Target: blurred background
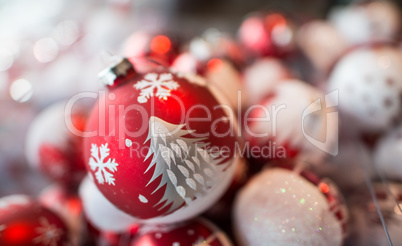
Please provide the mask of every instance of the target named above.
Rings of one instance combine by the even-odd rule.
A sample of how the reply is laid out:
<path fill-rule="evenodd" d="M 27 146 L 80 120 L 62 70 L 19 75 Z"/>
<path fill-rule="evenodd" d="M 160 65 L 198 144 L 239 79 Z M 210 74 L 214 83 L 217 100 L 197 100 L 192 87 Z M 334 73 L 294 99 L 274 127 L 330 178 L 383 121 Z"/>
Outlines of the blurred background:
<path fill-rule="evenodd" d="M 37 194 L 52 181 L 47 176 L 27 163 L 32 154 L 26 148 L 27 133 L 34 119 L 41 111 L 54 103 L 68 99 L 80 92 L 97 92 L 102 86 L 98 80 L 98 73 L 110 64 L 111 55 L 138 56 L 157 53 L 159 48 L 145 47 L 158 34 L 168 37 L 169 49 L 174 49 L 174 55 L 162 60 L 170 66 L 177 55 L 190 50 L 203 57 L 203 45 L 195 45 L 194 38 L 202 35 L 206 41 L 209 35 L 222 35 L 229 40 L 238 40 L 242 32 L 238 30 L 243 21 L 257 12 L 280 13 L 281 18 L 285 18 L 291 31 L 289 40 L 280 35 L 278 40 L 293 47 L 268 54 L 285 63 L 293 75 L 322 90 L 331 69 L 339 58 L 352 47 L 380 42 L 391 43 L 401 50 L 400 28 L 401 22 L 400 13 L 402 1 L 390 1 L 392 6 L 373 18 L 359 19 L 351 6 L 367 6 L 371 1 L 325 0 L 134 0 L 1 0 L 0 5 L 0 197 L 16 193 Z M 315 170 L 329 176 L 340 183 L 341 190 L 355 194 L 350 188 L 364 184 L 364 172 L 357 162 L 371 162 L 371 148 L 383 132 L 374 131 L 359 138 L 359 143 L 364 142 L 366 153 L 360 155 L 356 146 L 357 141 L 341 136 L 340 157 L 330 160 L 338 164 Z M 314 21 L 324 22 L 331 26 L 312 35 L 301 27 Z M 240 73 L 256 59 L 245 56 L 237 61 L 234 54 L 232 61 Z M 88 108 L 93 101 L 81 103 L 82 108 Z M 355 165 L 345 166 L 344 160 L 349 161 Z M 330 59 L 322 58 L 328 50 Z M 280 69 L 274 69 L 274 76 L 278 75 Z M 351 183 L 342 183 L 349 176 Z M 253 28 L 249 27 L 248 32 L 254 35 Z M 382 226 L 377 216 L 374 222 Z M 371 23 L 366 31 L 364 23 Z M 51 114 L 45 121 L 53 119 Z M 396 178 L 398 182 L 402 181 L 401 177 Z M 381 177 L 375 175 L 377 182 Z M 320 37 L 324 39 L 315 43 Z M 355 179 L 358 185 L 352 184 Z M 262 57 L 267 54 L 258 54 Z"/>
<path fill-rule="evenodd" d="M 269 1 L 259 0 L 194 0 L 190 1 L 180 0 L 108 0 L 100 1 L 90 0 L 86 1 L 72 0 L 2 0 L 0 4 L 0 159 L 0 196 L 16 192 L 34 193 L 46 183 L 44 178 L 39 178 L 37 172 L 31 172 L 27 165 L 24 155 L 24 146 L 27 129 L 37 113 L 50 104 L 68 98 L 81 91 L 97 91 L 99 87 L 97 74 L 108 64 L 104 57 L 106 52 L 120 55 L 124 53 L 124 44 L 131 35 L 140 30 L 172 34 L 184 44 L 207 29 L 212 27 L 236 37 L 238 28 L 246 16 L 257 11 L 278 11 L 287 14 L 298 27 L 312 19 L 324 19 L 334 7 L 357 3 L 362 1 L 330 0 L 273 0 Z M 395 1 L 397 7 L 402 1 Z"/>
<path fill-rule="evenodd" d="M 45 183 L 37 172 L 31 172 L 26 163 L 24 155 L 24 146 L 27 129 L 36 114 L 54 102 L 66 99 L 81 91 L 96 91 L 99 87 L 97 75 L 108 63 L 103 59 L 104 53 L 122 54 L 124 41 L 132 34 L 139 30 L 168 33 L 180 38 L 180 43 L 186 43 L 208 28 L 213 27 L 228 33 L 234 37 L 245 16 L 256 11 L 268 10 L 287 13 L 300 24 L 314 18 L 324 18 L 331 7 L 337 4 L 346 4 L 347 1 L 313 0 L 284 1 L 240 0 L 195 0 L 190 1 L 180 0 L 140 0 L 132 1 L 126 0 L 90 1 L 68 0 L 6 0 L 0 2 L 0 175 L 0 196 L 17 192 L 35 193 Z"/>

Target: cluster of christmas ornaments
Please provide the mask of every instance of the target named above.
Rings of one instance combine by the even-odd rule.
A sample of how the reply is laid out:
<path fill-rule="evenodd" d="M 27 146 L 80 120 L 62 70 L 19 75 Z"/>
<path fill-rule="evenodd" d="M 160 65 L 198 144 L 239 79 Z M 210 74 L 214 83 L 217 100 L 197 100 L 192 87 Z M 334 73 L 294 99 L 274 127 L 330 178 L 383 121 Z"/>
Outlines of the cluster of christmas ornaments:
<path fill-rule="evenodd" d="M 238 29 L 237 38 L 212 28 L 186 42 L 167 32 L 137 31 L 121 41 L 121 56 L 105 55 L 104 61 L 111 64 L 98 74 L 103 88 L 95 94 L 81 92 L 70 99 L 53 104 L 41 111 L 30 125 L 25 142 L 26 158 L 30 166 L 53 182 L 36 196 L 13 195 L 0 198 L 0 245 L 10 246 L 107 245 L 155 246 L 212 245 L 216 246 L 245 245 L 385 245 L 389 240 L 382 228 L 387 225 L 391 240 L 398 246 L 401 229 L 402 175 L 399 159 L 402 154 L 401 108 L 402 82 L 402 51 L 398 45 L 400 14 L 391 2 L 379 1 L 353 5 L 331 11 L 328 20 L 314 20 L 302 24 L 295 18 L 276 12 L 259 12 L 247 16 Z M 92 106 L 80 100 L 85 98 L 96 99 Z"/>

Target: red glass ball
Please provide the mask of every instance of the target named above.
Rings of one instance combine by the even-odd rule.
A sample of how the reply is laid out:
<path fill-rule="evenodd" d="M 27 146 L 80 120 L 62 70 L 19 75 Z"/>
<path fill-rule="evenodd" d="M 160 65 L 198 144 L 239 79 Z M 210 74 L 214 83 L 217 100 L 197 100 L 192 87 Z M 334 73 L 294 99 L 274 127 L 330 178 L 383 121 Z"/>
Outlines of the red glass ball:
<path fill-rule="evenodd" d="M 279 13 L 257 13 L 245 19 L 239 29 L 239 40 L 248 51 L 257 56 L 272 56 L 281 57 L 290 54 L 295 48 L 294 40 L 295 36 L 294 25 L 290 19 Z"/>
<path fill-rule="evenodd" d="M 162 219 L 170 222 L 192 217 L 208 208 L 220 197 L 229 185 L 235 169 L 233 162 L 236 137 L 236 130 L 226 111 L 220 106 L 223 99 L 215 89 L 209 88 L 202 79 L 193 80 L 182 74 L 176 74 L 166 70 L 162 70 L 140 75 L 109 91 L 94 108 L 88 119 L 86 131 L 96 134 L 84 140 L 84 153 L 88 171 L 92 176 L 98 188 L 107 199 L 118 208 L 139 219 L 148 219 L 173 214 Z"/>
<path fill-rule="evenodd" d="M 22 195 L 13 195 L 11 196 L 0 198 L 0 245 L 9 246 L 26 246 L 49 245 L 61 246 L 66 245 L 69 241 L 69 233 L 67 228 L 63 221 L 55 214 L 30 198 Z"/>
<path fill-rule="evenodd" d="M 145 226 L 140 229 L 137 235 L 132 241 L 131 246 L 141 246 L 145 245 L 154 246 L 163 246 L 196 245 L 228 246 L 233 245 L 225 234 L 218 228 L 210 222 L 202 218 L 198 218 L 191 221 L 182 223 L 159 226 Z"/>

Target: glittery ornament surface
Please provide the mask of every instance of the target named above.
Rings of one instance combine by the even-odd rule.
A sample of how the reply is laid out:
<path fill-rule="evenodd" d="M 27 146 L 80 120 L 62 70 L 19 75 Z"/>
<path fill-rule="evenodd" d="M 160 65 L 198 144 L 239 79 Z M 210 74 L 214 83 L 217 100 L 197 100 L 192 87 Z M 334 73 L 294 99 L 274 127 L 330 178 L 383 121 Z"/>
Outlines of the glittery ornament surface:
<path fill-rule="evenodd" d="M 268 245 L 342 245 L 342 231 L 341 224 L 334 214 L 330 210 L 328 201 L 318 188 L 309 181 L 294 172 L 283 169 L 276 168 L 266 170 L 251 180 L 240 192 L 235 203 L 235 210 L 234 214 L 236 234 L 241 245 L 253 245 L 257 246 Z"/>

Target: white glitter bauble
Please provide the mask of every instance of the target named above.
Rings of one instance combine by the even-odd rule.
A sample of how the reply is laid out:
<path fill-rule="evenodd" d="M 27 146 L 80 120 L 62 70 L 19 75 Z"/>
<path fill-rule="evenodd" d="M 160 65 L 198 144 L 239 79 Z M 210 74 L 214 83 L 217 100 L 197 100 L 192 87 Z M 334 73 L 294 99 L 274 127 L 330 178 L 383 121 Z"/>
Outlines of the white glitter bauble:
<path fill-rule="evenodd" d="M 381 173 L 388 179 L 402 181 L 402 165 L 401 161 L 402 157 L 402 128 L 400 125 L 399 127 L 389 132 L 381 139 L 380 139 L 375 148 L 373 156 L 375 166 L 378 170 Z"/>
<path fill-rule="evenodd" d="M 399 96 L 402 86 L 402 57 L 398 50 L 388 47 L 377 47 L 373 48 L 360 48 L 344 56 L 336 65 L 329 78 L 328 91 L 339 90 L 339 109 L 343 117 L 349 119 L 348 125 L 355 128 L 359 131 L 372 131 L 385 129 L 389 126 L 398 114 L 400 110 L 400 100 Z"/>
<path fill-rule="evenodd" d="M 330 211 L 330 205 L 327 199 L 319 189 L 309 181 L 298 174 L 289 170 L 276 168 L 274 169 L 267 169 L 253 178 L 239 193 L 236 199 L 234 207 L 234 225 L 236 234 L 240 245 L 251 245 L 255 246 L 272 245 L 342 245 L 343 238 L 342 225 L 334 213 Z"/>

